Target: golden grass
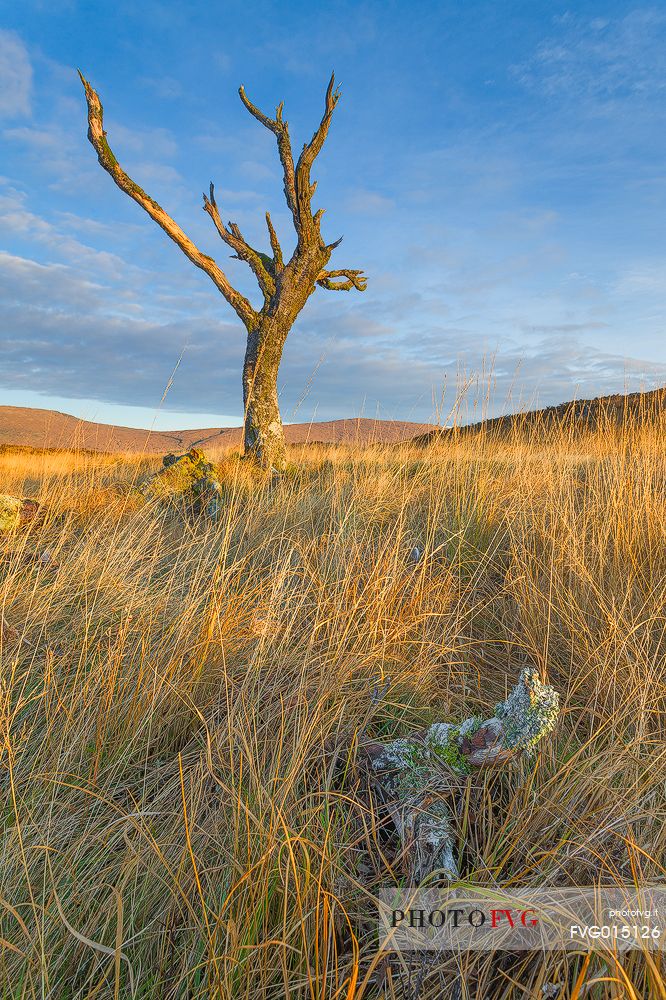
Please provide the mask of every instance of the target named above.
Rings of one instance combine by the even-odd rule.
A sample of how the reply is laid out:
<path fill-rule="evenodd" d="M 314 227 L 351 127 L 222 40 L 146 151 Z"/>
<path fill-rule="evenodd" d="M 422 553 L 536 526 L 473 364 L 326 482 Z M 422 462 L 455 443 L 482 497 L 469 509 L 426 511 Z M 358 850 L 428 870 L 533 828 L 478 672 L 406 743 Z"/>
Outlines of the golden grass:
<path fill-rule="evenodd" d="M 0 996 L 71 998 L 360 998 L 405 996 L 396 962 L 379 990 L 374 892 L 402 875 L 396 846 L 368 807 L 356 764 L 360 734 L 386 739 L 429 721 L 486 712 L 504 696 L 524 662 L 537 664 L 562 695 L 562 721 L 534 760 L 470 779 L 461 800 L 460 835 L 464 872 L 473 880 L 525 886 L 663 878 L 665 850 L 665 460 L 663 427 L 651 422 L 574 436 L 565 430 L 544 440 L 535 428 L 499 440 L 480 434 L 440 443 L 436 448 L 292 449 L 293 467 L 278 485 L 261 487 L 233 456 L 224 457 L 225 508 L 217 527 L 186 524 L 177 512 L 147 509 L 131 494 L 131 484 L 155 459 L 67 454 L 0 456 L 1 490 L 39 497 L 48 512 L 42 524 L 1 542 L 0 784 L 4 803 L 0 903 Z M 615 962 L 608 956 L 482 955 L 465 960 L 466 995 L 491 999 L 540 996 L 544 982 L 562 983 L 561 998 L 664 997 L 661 961 L 633 952 Z M 419 998 L 448 995 L 436 968 L 421 983 Z M 415 567 L 407 559 L 415 543 L 426 551 Z M 385 697 L 373 703 L 373 686 L 388 685 Z"/>

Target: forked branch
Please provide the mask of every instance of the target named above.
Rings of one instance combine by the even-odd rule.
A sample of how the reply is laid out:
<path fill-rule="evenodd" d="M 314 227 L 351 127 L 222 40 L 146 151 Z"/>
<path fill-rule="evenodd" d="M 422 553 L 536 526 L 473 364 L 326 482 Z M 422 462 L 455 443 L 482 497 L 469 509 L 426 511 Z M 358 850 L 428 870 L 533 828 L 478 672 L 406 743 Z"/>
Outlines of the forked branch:
<path fill-rule="evenodd" d="M 275 135 L 283 173 L 284 192 L 296 233 L 296 245 L 287 262 L 269 213 L 265 216 L 270 249 L 267 254 L 250 245 L 235 222 L 224 221 L 217 203 L 213 183 L 203 197 L 203 209 L 211 219 L 219 235 L 234 257 L 247 263 L 255 276 L 263 296 L 263 304 L 256 308 L 232 286 L 224 273 L 210 256 L 204 255 L 159 204 L 137 185 L 119 165 L 109 145 L 103 125 L 103 109 L 97 94 L 81 75 L 88 108 L 88 137 L 96 152 L 100 164 L 110 175 L 117 186 L 141 206 L 197 267 L 205 271 L 242 320 L 248 335 L 243 369 L 244 453 L 266 471 L 286 469 L 287 460 L 286 444 L 279 407 L 277 379 L 285 339 L 316 285 L 335 291 L 366 288 L 366 278 L 361 270 L 325 270 L 340 239 L 326 245 L 319 230 L 323 208 L 313 212 L 311 205 L 316 186 L 310 177 L 311 168 L 325 141 L 339 96 L 332 75 L 326 91 L 324 113 L 312 139 L 305 144 L 295 168 L 287 121 L 283 121 L 283 104 L 279 104 L 272 119 L 250 102 L 242 86 L 238 91 L 245 107 L 255 119 Z"/>
<path fill-rule="evenodd" d="M 274 270 L 276 275 L 280 273 L 284 266 L 283 256 L 281 247 L 269 213 L 266 211 L 266 220 L 273 257 Z"/>
<path fill-rule="evenodd" d="M 79 71 L 79 75 L 84 87 L 88 110 L 88 138 L 97 154 L 99 163 L 110 175 L 118 187 L 142 207 L 147 213 L 167 234 L 195 266 L 206 272 L 249 330 L 256 325 L 258 317 L 250 302 L 232 286 L 224 273 L 211 257 L 203 254 L 175 222 L 121 167 L 111 149 L 103 125 L 103 107 L 97 93 Z"/>
<path fill-rule="evenodd" d="M 208 196 L 203 194 L 204 210 L 211 218 L 222 240 L 235 251 L 236 258 L 245 261 L 249 265 L 256 277 L 266 301 L 275 293 L 274 269 L 270 258 L 251 247 L 244 238 L 237 224 L 230 221 L 226 226 L 222 221 L 214 194 L 214 186 L 211 182 Z"/>
<path fill-rule="evenodd" d="M 324 113 L 321 121 L 310 142 L 305 144 L 295 169 L 287 122 L 282 120 L 283 102 L 278 105 L 274 119 L 267 116 L 248 99 L 243 86 L 238 89 L 242 102 L 253 117 L 276 135 L 279 154 L 283 169 L 285 196 L 292 215 L 300 247 L 315 241 L 321 243 L 319 228 L 323 210 L 318 210 L 313 216 L 311 205 L 317 183 L 310 180 L 310 170 L 325 141 L 330 125 L 332 115 L 340 96 L 339 89 L 334 87 L 334 74 L 332 74 L 326 93 Z"/>
<path fill-rule="evenodd" d="M 323 210 L 318 211 L 313 218 L 311 210 L 311 202 L 316 189 L 316 182 L 312 182 L 310 178 L 311 167 L 322 148 L 328 133 L 333 112 L 340 98 L 340 89 L 335 87 L 334 73 L 332 73 L 326 92 L 324 113 L 320 123 L 310 142 L 304 145 L 296 167 L 296 189 L 300 218 L 308 226 L 313 226 L 317 233 Z"/>
<path fill-rule="evenodd" d="M 341 269 L 339 270 L 327 270 L 321 271 L 316 281 L 319 286 L 329 290 L 342 291 L 351 290 L 353 287 L 359 291 L 364 291 L 367 286 L 367 279 L 362 270 Z M 340 281 L 332 280 L 332 279 L 347 279 Z"/>
<path fill-rule="evenodd" d="M 296 230 L 300 233 L 300 227 L 297 202 L 295 174 L 293 156 L 288 128 L 288 122 L 282 120 L 283 103 L 279 104 L 276 110 L 276 116 L 273 120 L 259 110 L 249 99 L 245 93 L 244 87 L 240 85 L 239 94 L 243 103 L 252 116 L 268 129 L 273 132 L 276 136 L 280 160 L 283 168 L 284 192 L 288 206 L 291 210 Z"/>

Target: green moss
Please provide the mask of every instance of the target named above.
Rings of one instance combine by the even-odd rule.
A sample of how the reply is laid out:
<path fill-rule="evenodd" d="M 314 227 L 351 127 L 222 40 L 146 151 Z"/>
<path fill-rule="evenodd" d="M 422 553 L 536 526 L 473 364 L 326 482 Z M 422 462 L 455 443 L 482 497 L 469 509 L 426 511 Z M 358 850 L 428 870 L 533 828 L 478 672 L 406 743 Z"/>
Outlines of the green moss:
<path fill-rule="evenodd" d="M 112 169 L 118 166 L 118 162 L 106 138 L 106 133 L 103 133 L 100 142 L 101 149 L 102 149 L 106 167 Z"/>
<path fill-rule="evenodd" d="M 459 726 L 445 723 L 437 723 L 431 726 L 426 737 L 427 745 L 431 753 L 454 770 L 461 774 L 470 774 L 470 767 L 468 761 L 461 751 L 460 746 L 462 737 L 470 734 L 478 730 L 481 720 L 475 716 Z"/>
<path fill-rule="evenodd" d="M 172 500 L 180 497 L 193 504 L 194 512 L 204 512 L 214 520 L 219 514 L 222 496 L 222 488 L 214 465 L 208 461 L 204 453 L 193 447 L 187 454 L 178 457 L 171 455 L 164 457 L 163 468 L 141 484 L 140 491 L 145 497 L 155 500 Z"/>
<path fill-rule="evenodd" d="M 432 766 L 424 762 L 422 765 L 409 767 L 396 775 L 393 781 L 393 792 L 401 798 L 409 795 L 420 794 L 423 790 L 427 786 L 432 775 Z"/>
<path fill-rule="evenodd" d="M 455 770 L 465 774 L 470 772 L 469 765 L 456 742 L 452 741 L 451 742 L 434 750 L 438 758 Z"/>
<path fill-rule="evenodd" d="M 402 754 L 405 764 L 415 766 L 422 762 L 424 758 L 423 750 L 415 744 L 406 746 Z"/>
<path fill-rule="evenodd" d="M 173 456 L 166 456 L 163 469 L 148 479 L 143 487 L 144 491 L 156 497 L 164 498 L 185 493 L 191 490 L 200 491 L 204 486 L 212 481 L 218 481 L 213 464 L 208 462 L 204 453 L 192 448 L 188 453 L 177 458 Z"/>
<path fill-rule="evenodd" d="M 460 732 L 459 727 L 450 727 L 448 739 L 443 743 L 432 743 L 432 750 L 436 756 L 454 770 L 467 774 L 470 770 L 469 765 L 462 753 L 459 746 Z"/>

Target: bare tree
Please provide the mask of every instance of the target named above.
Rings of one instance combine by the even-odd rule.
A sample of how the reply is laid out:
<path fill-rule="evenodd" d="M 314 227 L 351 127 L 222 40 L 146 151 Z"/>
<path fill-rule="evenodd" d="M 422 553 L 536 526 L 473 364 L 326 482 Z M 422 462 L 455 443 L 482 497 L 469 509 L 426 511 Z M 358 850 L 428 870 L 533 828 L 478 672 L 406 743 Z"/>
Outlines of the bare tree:
<path fill-rule="evenodd" d="M 270 118 L 249 101 L 242 85 L 239 89 L 241 100 L 252 116 L 275 135 L 283 172 L 284 192 L 297 236 L 296 246 L 290 260 L 285 264 L 279 240 L 268 212 L 266 218 L 271 255 L 250 247 L 235 222 L 223 223 L 211 182 L 208 196 L 203 194 L 203 208 L 212 220 L 221 238 L 234 252 L 232 256 L 247 263 L 256 277 L 264 303 L 258 310 L 234 288 L 212 258 L 202 253 L 170 216 L 140 187 L 124 171 L 113 154 L 103 127 L 103 107 L 97 94 L 80 72 L 88 107 L 88 137 L 96 152 L 100 164 L 111 176 L 119 188 L 140 205 L 180 248 L 193 264 L 205 271 L 242 321 L 247 331 L 247 343 L 243 370 L 244 434 L 244 452 L 265 469 L 283 470 L 286 463 L 286 450 L 277 392 L 277 375 L 286 338 L 297 317 L 316 286 L 335 291 L 364 290 L 367 283 L 362 271 L 349 269 L 327 270 L 326 265 L 341 240 L 327 245 L 321 235 L 322 208 L 312 212 L 312 200 L 317 184 L 310 179 L 311 168 L 326 139 L 332 116 L 340 95 L 332 76 L 326 92 L 324 115 L 310 142 L 305 144 L 295 166 L 287 122 L 282 119 L 283 103 L 277 107 L 274 118 Z"/>

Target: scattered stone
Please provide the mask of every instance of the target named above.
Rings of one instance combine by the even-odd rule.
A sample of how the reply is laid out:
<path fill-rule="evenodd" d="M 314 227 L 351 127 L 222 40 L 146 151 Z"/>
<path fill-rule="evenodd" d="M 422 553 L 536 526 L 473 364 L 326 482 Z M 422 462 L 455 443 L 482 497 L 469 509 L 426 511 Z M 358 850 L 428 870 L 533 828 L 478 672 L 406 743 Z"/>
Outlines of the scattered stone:
<path fill-rule="evenodd" d="M 39 504 L 33 500 L 0 493 L 0 531 L 12 531 L 34 520 L 39 512 Z"/>
<path fill-rule="evenodd" d="M 424 732 L 386 744 L 373 743 L 365 747 L 370 764 L 370 779 L 380 800 L 388 809 L 406 853 L 411 884 L 419 884 L 428 876 L 436 873 L 448 880 L 459 878 L 452 819 L 446 799 L 477 768 L 504 764 L 521 751 L 529 751 L 555 726 L 559 711 L 559 699 L 555 689 L 542 683 L 536 670 L 526 667 L 506 700 L 498 704 L 492 718 L 471 717 L 461 724 L 435 723 Z"/>
<path fill-rule="evenodd" d="M 182 456 L 168 455 L 163 458 L 163 468 L 149 477 L 140 484 L 139 490 L 146 498 L 156 500 L 172 500 L 180 497 L 189 504 L 194 515 L 204 514 L 214 522 L 218 519 L 221 511 L 221 485 L 215 467 L 199 449 L 193 448 Z"/>
<path fill-rule="evenodd" d="M 52 572 L 56 572 L 60 568 L 59 564 L 53 557 L 49 549 L 44 549 L 39 555 L 37 559 L 39 566 Z"/>

